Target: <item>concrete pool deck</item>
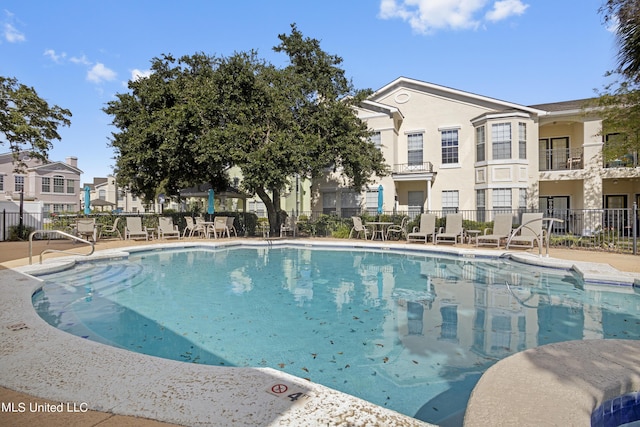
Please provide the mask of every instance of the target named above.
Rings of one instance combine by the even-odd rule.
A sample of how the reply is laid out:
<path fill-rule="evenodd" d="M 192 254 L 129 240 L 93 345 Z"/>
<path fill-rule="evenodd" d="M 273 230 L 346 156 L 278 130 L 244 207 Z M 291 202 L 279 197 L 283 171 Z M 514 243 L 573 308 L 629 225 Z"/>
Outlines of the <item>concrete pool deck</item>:
<path fill-rule="evenodd" d="M 0 425 L 113 425 L 152 426 L 171 425 L 151 420 L 159 419 L 180 425 L 229 425 L 230 420 L 239 425 L 296 425 L 318 423 L 329 425 L 426 425 L 418 421 L 350 397 L 326 388 L 267 369 L 243 369 L 250 372 L 241 391 L 228 402 L 229 392 L 218 388 L 230 385 L 237 387 L 237 369 L 205 367 L 153 358 L 108 347 L 71 336 L 49 326 L 30 309 L 30 294 L 38 287 L 22 274 L 9 270 L 0 275 L 2 302 L 0 338 L 2 359 L 0 375 L 0 402 L 13 404 L 17 412 L 0 411 Z M 546 346 L 519 353 L 497 364 L 483 376 L 470 402 L 466 425 L 514 425 L 539 425 L 542 417 L 576 415 L 558 404 L 563 399 L 576 403 L 581 417 L 596 407 L 598 403 L 640 386 L 640 343 L 633 341 L 598 341 L 593 343 L 583 341 Z M 640 283 L 640 260 L 639 256 L 594 252 L 551 249 L 552 258 L 542 262 L 574 265 L 593 278 L 618 278 L 622 276 Z M 1 242 L 0 247 L 0 268 L 13 269 L 28 264 L 28 244 L 24 242 Z M 98 411 L 78 412 L 29 412 L 29 403 L 82 405 L 85 401 L 74 392 L 88 387 L 90 391 L 82 396 Z M 272 385 L 284 383 L 312 397 L 301 404 L 290 404 L 267 390 Z M 149 244 L 148 242 L 99 241 L 96 250 L 116 251 L 120 248 Z M 38 255 L 43 248 L 87 250 L 81 246 L 63 242 L 37 242 L 33 252 Z M 438 245 L 437 250 L 468 251 L 469 246 Z M 354 244 L 353 240 L 316 239 L 312 242 Z M 433 249 L 434 245 L 411 244 L 411 249 Z M 516 251 L 523 258 L 539 258 L 524 251 Z M 589 381 L 580 378 L 580 372 L 590 372 Z M 102 372 L 91 369 L 97 366 L 106 366 L 109 371 Z M 384 246 L 404 246 L 404 242 L 390 242 Z M 59 254 L 47 254 L 45 260 L 56 258 Z M 16 288 L 25 288 L 20 295 L 15 295 Z M 20 412 L 20 403 L 26 404 L 26 411 Z M 573 347 L 568 358 L 566 352 L 565 347 Z M 202 243 L 200 238 L 186 241 Z M 205 397 L 212 391 L 214 399 Z"/>

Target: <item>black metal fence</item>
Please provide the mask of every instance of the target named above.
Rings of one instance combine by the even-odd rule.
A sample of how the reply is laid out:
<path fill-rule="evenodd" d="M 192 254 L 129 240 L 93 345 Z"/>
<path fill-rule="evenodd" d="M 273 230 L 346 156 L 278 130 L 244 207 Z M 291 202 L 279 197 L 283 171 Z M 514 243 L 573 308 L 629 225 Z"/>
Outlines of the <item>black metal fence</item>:
<path fill-rule="evenodd" d="M 561 220 L 553 222 L 548 238 L 551 247 L 579 248 L 584 249 L 637 254 L 637 240 L 640 230 L 638 208 L 635 204 L 632 208 L 620 209 L 568 209 L 547 211 L 543 212 L 543 217 Z M 404 217 L 408 218 L 407 230 L 412 230 L 419 222 L 420 211 L 400 212 L 384 212 L 380 213 L 355 209 L 346 209 L 341 212 L 299 212 L 297 216 L 293 211 L 288 213 L 289 223 L 296 222 L 295 230 L 297 234 L 321 237 L 347 237 L 352 226 L 351 216 L 361 216 L 365 221 L 384 220 L 400 225 Z M 0 216 L 0 240 L 26 240 L 30 232 L 36 230 L 59 229 L 63 230 L 70 227 L 80 215 L 51 215 L 47 213 L 24 213 L 1 211 Z M 431 210 L 437 217 L 437 226 L 444 226 L 447 213 L 457 212 L 462 214 L 464 229 L 485 231 L 483 229 L 492 227 L 495 214 L 509 212 L 513 213 L 513 224 L 514 228 L 521 224 L 522 214 L 529 211 L 521 209 L 512 211 L 502 209 L 498 210 Z M 260 234 L 258 224 L 260 220 L 253 214 L 231 213 L 220 214 L 235 216 L 235 225 L 240 235 L 253 236 Z M 98 222 L 104 225 L 112 225 L 116 217 L 132 216 L 142 216 L 146 226 L 156 227 L 158 214 L 94 214 Z M 182 231 L 185 223 L 184 218 L 190 213 L 174 213 L 174 221 Z M 120 225 L 124 227 L 124 221 L 120 221 Z"/>

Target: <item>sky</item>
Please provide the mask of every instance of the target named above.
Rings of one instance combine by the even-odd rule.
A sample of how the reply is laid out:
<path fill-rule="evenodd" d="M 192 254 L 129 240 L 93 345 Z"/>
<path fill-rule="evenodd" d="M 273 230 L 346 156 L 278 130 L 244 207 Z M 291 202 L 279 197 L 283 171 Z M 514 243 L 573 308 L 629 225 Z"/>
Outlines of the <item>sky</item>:
<path fill-rule="evenodd" d="M 17 78 L 19 82 L 35 89 L 40 97 L 72 112 L 71 126 L 58 128 L 62 140 L 54 140 L 48 157 L 54 161 L 62 161 L 71 156 L 77 157 L 83 183 L 92 182 L 94 177 L 105 177 L 113 172 L 114 152 L 109 143 L 114 128 L 111 124 L 112 118 L 101 110 L 120 93 L 128 93 L 127 82 L 147 73 L 152 59 L 168 53 L 176 57 L 198 53 L 220 56 L 255 50 L 260 57 L 279 67 L 287 66 L 286 55 L 272 51 L 279 42 L 278 35 L 290 33 L 290 24 L 295 23 L 304 36 L 318 39 L 324 52 L 344 58 L 343 67 L 356 88 L 376 90 L 402 76 L 523 105 L 531 105 L 592 97 L 610 81 L 604 74 L 614 67 L 617 51 L 614 34 L 606 27 L 598 10 L 604 0 L 256 0 L 233 1 L 191 0 L 179 1 L 155 0 L 0 0 L 0 76 Z M 8 152 L 8 146 L 3 143 L 0 152 Z"/>

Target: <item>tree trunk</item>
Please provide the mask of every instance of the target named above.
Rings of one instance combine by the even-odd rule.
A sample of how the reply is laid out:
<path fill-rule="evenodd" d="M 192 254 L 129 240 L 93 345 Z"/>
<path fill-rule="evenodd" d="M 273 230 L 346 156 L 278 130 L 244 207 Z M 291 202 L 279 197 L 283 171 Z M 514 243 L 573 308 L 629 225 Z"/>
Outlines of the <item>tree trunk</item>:
<path fill-rule="evenodd" d="M 280 224 L 279 223 L 280 199 L 280 192 L 277 190 L 272 190 L 272 196 L 271 198 L 264 189 L 261 188 L 256 191 L 258 195 L 262 201 L 265 205 L 267 212 L 270 228 L 270 235 L 274 236 L 278 232 Z"/>

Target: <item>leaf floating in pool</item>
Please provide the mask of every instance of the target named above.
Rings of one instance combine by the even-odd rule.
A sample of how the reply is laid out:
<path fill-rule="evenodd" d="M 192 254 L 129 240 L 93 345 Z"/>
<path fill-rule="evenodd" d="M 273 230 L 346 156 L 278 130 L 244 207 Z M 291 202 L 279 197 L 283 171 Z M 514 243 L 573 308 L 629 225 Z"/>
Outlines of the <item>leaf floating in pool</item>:
<path fill-rule="evenodd" d="M 384 357 L 383 360 L 384 363 L 387 363 L 389 359 L 388 357 Z"/>
<path fill-rule="evenodd" d="M 309 372 L 309 370 L 305 367 L 304 367 L 300 369 L 304 370 L 302 371 Z"/>
<path fill-rule="evenodd" d="M 278 366 L 283 369 L 286 365 L 285 363 L 279 363 Z"/>
<path fill-rule="evenodd" d="M 343 353 L 344 352 L 339 352 L 336 354 L 342 355 Z"/>
<path fill-rule="evenodd" d="M 348 363 L 346 366 L 345 364 L 345 369 L 350 368 L 350 366 Z"/>
<path fill-rule="evenodd" d="M 353 316 L 353 320 L 359 320 L 359 317 L 355 316 Z"/>
<path fill-rule="evenodd" d="M 383 347 L 384 347 L 384 344 L 378 343 L 376 343 L 376 346 Z"/>
<path fill-rule="evenodd" d="M 317 354 L 316 353 L 311 353 L 311 354 L 314 360 L 315 358 L 316 360 Z"/>
<path fill-rule="evenodd" d="M 86 339 L 90 337 L 87 335 L 84 335 L 81 337 Z"/>

